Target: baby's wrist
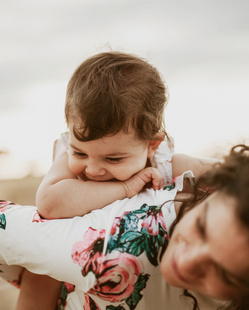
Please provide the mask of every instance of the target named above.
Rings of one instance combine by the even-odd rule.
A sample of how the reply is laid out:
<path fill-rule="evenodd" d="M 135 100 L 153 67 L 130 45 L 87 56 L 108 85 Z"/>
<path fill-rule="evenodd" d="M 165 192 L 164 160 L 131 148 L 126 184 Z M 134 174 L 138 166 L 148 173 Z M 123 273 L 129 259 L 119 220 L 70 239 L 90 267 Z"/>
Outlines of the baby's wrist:
<path fill-rule="evenodd" d="M 129 190 L 128 186 L 127 186 L 126 182 L 120 182 L 122 188 L 123 194 L 122 195 L 122 199 L 126 198 L 130 198 L 128 194 Z"/>

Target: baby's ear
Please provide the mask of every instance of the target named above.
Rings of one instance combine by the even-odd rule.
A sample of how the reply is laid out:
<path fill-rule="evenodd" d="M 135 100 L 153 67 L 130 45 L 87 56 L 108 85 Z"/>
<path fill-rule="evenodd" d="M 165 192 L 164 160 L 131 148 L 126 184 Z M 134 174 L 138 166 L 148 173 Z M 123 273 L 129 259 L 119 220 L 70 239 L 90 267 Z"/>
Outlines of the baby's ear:
<path fill-rule="evenodd" d="M 166 135 L 162 132 L 155 134 L 155 139 L 149 141 L 148 148 L 148 153 L 147 157 L 150 158 L 152 157 L 162 141 L 164 140 L 165 136 Z"/>

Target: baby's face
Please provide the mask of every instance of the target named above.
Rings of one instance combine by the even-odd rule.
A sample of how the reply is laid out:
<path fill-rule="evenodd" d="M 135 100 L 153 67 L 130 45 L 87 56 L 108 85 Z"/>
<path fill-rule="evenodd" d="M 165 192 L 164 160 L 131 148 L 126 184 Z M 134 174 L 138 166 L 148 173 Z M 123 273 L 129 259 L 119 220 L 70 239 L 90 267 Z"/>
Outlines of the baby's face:
<path fill-rule="evenodd" d="M 112 136 L 108 136 L 95 140 L 84 142 L 77 140 L 73 133 L 73 129 L 69 127 L 70 134 L 69 135 L 69 159 L 68 161 L 69 167 L 72 172 L 83 180 L 103 181 L 118 180 L 123 181 L 128 179 L 146 166 L 148 156 L 151 156 L 149 142 L 135 138 L 134 132 L 128 133 L 120 132 L 117 134 Z"/>

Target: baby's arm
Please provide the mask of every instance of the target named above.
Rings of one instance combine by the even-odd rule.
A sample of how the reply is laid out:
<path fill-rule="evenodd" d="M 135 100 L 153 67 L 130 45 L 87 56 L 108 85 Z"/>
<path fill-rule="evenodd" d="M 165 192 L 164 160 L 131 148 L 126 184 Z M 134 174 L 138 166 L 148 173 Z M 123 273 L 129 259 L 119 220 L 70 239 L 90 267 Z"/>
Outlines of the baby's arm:
<path fill-rule="evenodd" d="M 218 159 L 208 158 L 201 158 L 193 157 L 183 154 L 174 154 L 172 158 L 172 174 L 174 179 L 176 177 L 188 170 L 191 170 L 196 178 L 198 178 L 201 174 L 210 169 L 217 163 L 220 161 Z"/>
<path fill-rule="evenodd" d="M 36 199 L 37 208 L 42 217 L 47 218 L 64 218 L 76 216 L 81 216 L 95 209 L 101 208 L 119 199 L 130 198 L 142 190 L 146 184 L 152 181 L 152 187 L 159 190 L 162 186 L 162 178 L 160 173 L 157 169 L 149 167 L 142 170 L 127 180 L 122 182 L 120 181 L 100 182 L 79 180 L 70 170 L 68 167 L 67 152 L 60 149 L 54 159 L 54 163 L 42 182 L 38 189 Z"/>
<path fill-rule="evenodd" d="M 22 274 L 21 279 L 21 286 L 20 292 L 15 310 L 42 310 L 57 309 L 57 305 L 60 295 L 61 287 L 62 283 L 46 275 L 34 274 L 25 269 Z"/>

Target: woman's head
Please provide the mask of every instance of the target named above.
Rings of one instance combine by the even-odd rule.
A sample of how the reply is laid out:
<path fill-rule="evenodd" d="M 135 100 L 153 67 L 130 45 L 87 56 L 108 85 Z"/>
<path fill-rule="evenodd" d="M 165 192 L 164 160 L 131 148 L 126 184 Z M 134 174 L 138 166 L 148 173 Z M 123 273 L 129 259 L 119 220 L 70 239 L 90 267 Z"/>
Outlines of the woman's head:
<path fill-rule="evenodd" d="M 217 191 L 221 191 L 235 198 L 237 202 L 236 214 L 245 227 L 249 228 L 249 161 L 249 146 L 243 145 L 238 145 L 233 147 L 229 155 L 225 157 L 223 164 L 210 171 L 205 175 L 202 176 L 198 181 L 197 188 L 209 188 Z"/>
<path fill-rule="evenodd" d="M 249 151 L 249 147 L 239 146 L 232 149 L 230 155 L 226 157 L 224 163 L 216 167 L 211 171 L 202 176 L 197 182 L 194 197 L 190 200 L 183 204 L 183 208 L 180 213 L 181 220 L 175 225 L 169 245 L 162 259 L 161 271 L 167 282 L 172 285 L 200 292 L 215 298 L 226 299 L 235 299 L 247 301 L 249 294 Z M 209 188 L 210 195 L 204 194 L 198 188 Z"/>
<path fill-rule="evenodd" d="M 215 192 L 206 199 L 202 201 L 198 207 L 194 208 L 184 215 L 182 219 L 176 226 L 168 247 L 162 259 L 162 272 L 167 282 L 174 286 L 185 288 L 202 293 L 211 297 L 223 299 L 228 299 L 236 297 L 243 291 L 249 290 L 249 283 L 245 283 L 249 276 L 249 230 L 243 227 L 238 219 L 236 212 L 237 202 L 232 196 L 228 196 L 221 192 Z"/>
<path fill-rule="evenodd" d="M 136 134 L 139 139 L 151 140 L 159 131 L 165 131 L 164 124 L 164 109 L 167 104 L 168 94 L 167 88 L 156 68 L 151 65 L 145 60 L 136 56 L 124 53 L 116 52 L 105 52 L 91 57 L 82 63 L 75 71 L 69 82 L 67 90 L 65 112 L 66 120 L 69 127 L 73 122 L 73 128 L 76 138 L 81 141 L 86 141 L 95 140 L 109 135 L 113 135 L 121 131 L 127 132 L 131 129 L 135 129 Z"/>

